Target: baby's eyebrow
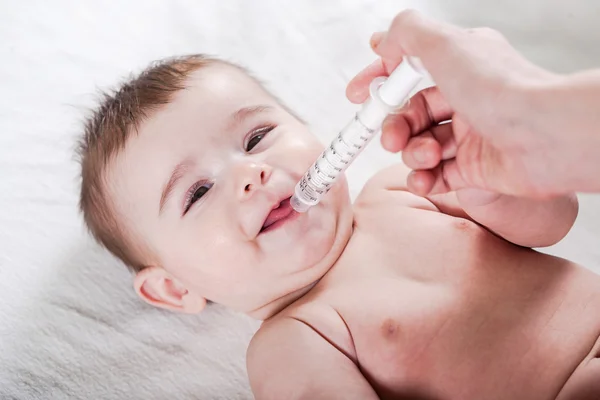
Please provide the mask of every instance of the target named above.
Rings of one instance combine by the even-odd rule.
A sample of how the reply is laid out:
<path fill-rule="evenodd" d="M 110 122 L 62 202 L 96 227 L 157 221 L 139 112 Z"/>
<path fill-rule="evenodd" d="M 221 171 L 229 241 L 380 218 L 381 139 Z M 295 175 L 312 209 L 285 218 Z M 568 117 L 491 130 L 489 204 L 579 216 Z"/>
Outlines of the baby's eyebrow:
<path fill-rule="evenodd" d="M 167 183 L 164 187 L 161 196 L 159 207 L 159 216 L 163 211 L 164 207 L 169 198 L 172 194 L 175 187 L 179 181 L 185 174 L 186 170 L 191 166 L 192 162 L 188 158 L 185 161 L 178 163 L 172 172 L 169 179 Z"/>
<path fill-rule="evenodd" d="M 231 117 L 231 121 L 229 127 L 231 130 L 248 118 L 257 114 L 264 113 L 262 112 L 270 111 L 274 109 L 274 107 L 267 105 L 257 105 L 255 106 L 251 106 L 242 108 L 233 113 Z"/>

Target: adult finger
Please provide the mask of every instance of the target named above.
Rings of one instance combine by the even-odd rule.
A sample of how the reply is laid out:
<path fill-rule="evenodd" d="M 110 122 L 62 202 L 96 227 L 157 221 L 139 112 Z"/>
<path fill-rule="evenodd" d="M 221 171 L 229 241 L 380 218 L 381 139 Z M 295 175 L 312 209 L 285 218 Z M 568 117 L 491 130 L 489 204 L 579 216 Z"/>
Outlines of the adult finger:
<path fill-rule="evenodd" d="M 447 41 L 451 34 L 460 30 L 459 28 L 430 19 L 413 10 L 408 10 L 400 13 L 395 17 L 387 33 L 381 38 L 373 49 L 380 57 L 390 63 L 390 66 L 399 64 L 405 54 L 418 57 L 422 59 L 426 67 L 430 66 L 428 64 L 443 55 L 436 54 Z"/>
<path fill-rule="evenodd" d="M 388 71 L 380 58 L 376 60 L 356 75 L 348 84 L 346 90 L 346 96 L 352 103 L 359 104 L 363 103 L 369 96 L 369 87 L 371 82 L 376 78 L 382 76 L 389 76 Z"/>
<path fill-rule="evenodd" d="M 440 145 L 441 149 L 441 160 L 447 160 L 455 157 L 458 149 L 455 134 L 454 127 L 453 123 L 444 123 L 431 128 L 431 131 L 437 141 Z"/>
<path fill-rule="evenodd" d="M 402 159 L 407 166 L 412 169 L 429 169 L 435 167 L 442 161 L 455 157 L 457 148 L 453 136 L 453 129 L 451 124 L 441 124 L 433 127 L 421 134 L 411 138 L 402 153 Z"/>
<path fill-rule="evenodd" d="M 455 159 L 451 159 L 442 162 L 436 167 L 432 169 L 422 170 L 416 170 L 411 173 L 408 178 L 408 187 L 411 192 L 421 196 L 426 196 L 444 193 L 461 189 L 469 186 L 460 173 L 458 166 Z"/>
<path fill-rule="evenodd" d="M 397 152 L 403 150 L 406 146 L 411 136 L 417 135 L 441 122 L 449 120 L 453 114 L 453 110 L 436 87 L 430 87 L 419 92 L 411 98 L 408 104 L 397 113 L 388 115 L 384 121 L 382 127 L 382 144 L 385 149 L 392 152 Z"/>
<path fill-rule="evenodd" d="M 361 71 L 349 82 L 346 90 L 346 94 L 349 100 L 354 103 L 362 103 L 369 97 L 369 86 L 372 80 L 381 76 L 388 76 L 394 69 L 397 65 L 389 65 L 383 60 L 379 58 Z M 385 36 L 387 32 L 374 32 L 370 39 L 370 45 L 373 50 L 378 47 L 381 41 Z"/>
<path fill-rule="evenodd" d="M 414 170 L 409 173 L 407 180 L 407 186 L 409 191 L 419 196 L 425 197 L 429 194 L 435 183 L 435 176 L 431 170 Z"/>
<path fill-rule="evenodd" d="M 383 31 L 378 31 L 380 32 L 374 32 L 371 37 L 369 42 L 371 49 L 376 49 L 379 45 L 385 36 L 387 32 Z"/>
<path fill-rule="evenodd" d="M 442 151 L 440 145 L 433 135 L 432 131 L 427 131 L 422 134 L 411 139 L 402 153 L 402 159 L 405 165 L 413 170 L 420 169 L 430 169 L 440 164 Z"/>

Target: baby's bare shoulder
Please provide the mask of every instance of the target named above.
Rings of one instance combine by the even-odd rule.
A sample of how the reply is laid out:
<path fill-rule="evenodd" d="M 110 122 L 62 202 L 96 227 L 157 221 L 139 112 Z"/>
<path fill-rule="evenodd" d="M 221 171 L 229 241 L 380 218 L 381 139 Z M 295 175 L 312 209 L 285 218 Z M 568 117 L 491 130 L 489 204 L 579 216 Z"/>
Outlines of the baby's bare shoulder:
<path fill-rule="evenodd" d="M 303 358 L 310 357 L 313 347 L 320 347 L 323 339 L 308 323 L 290 313 L 283 315 L 278 315 L 265 322 L 253 337 L 248 348 L 247 355 L 247 362 L 250 375 L 258 370 L 276 368 L 293 361 L 297 363 L 304 364 Z"/>
<path fill-rule="evenodd" d="M 305 337 L 310 336 L 315 338 L 308 341 L 323 340 L 354 362 L 357 362 L 355 349 L 346 323 L 339 312 L 325 302 L 312 300 L 302 301 L 289 307 L 274 318 L 264 323 L 253 339 L 251 343 L 268 342 L 274 342 L 268 345 L 283 345 L 282 340 L 290 342 L 293 337 L 301 336 Z"/>
<path fill-rule="evenodd" d="M 439 211 L 431 201 L 425 198 L 410 193 L 407 186 L 407 179 L 410 169 L 403 164 L 399 163 L 384 169 L 375 174 L 365 185 L 355 201 L 355 207 L 359 208 L 373 206 L 380 207 L 386 204 L 393 205 L 394 207 L 401 206 L 413 208 L 425 209 L 431 211 Z"/>
<path fill-rule="evenodd" d="M 356 364 L 305 321 L 291 316 L 279 316 L 263 324 L 252 340 L 247 353 L 247 367 L 249 379 L 254 394 L 257 399 L 307 398 L 326 398 L 373 399 L 377 398 L 373 390 L 362 375 Z"/>

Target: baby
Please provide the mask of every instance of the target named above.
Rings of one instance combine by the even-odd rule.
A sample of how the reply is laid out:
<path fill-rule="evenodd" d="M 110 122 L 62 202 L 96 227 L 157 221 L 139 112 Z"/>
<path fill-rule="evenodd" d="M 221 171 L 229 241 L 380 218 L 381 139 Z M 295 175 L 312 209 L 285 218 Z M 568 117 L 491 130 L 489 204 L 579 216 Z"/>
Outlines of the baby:
<path fill-rule="evenodd" d="M 134 287 L 139 296 L 153 306 L 189 313 L 200 313 L 209 299 L 264 321 L 248 348 L 247 363 L 251 386 L 257 399 L 600 399 L 600 277 L 568 261 L 536 252 L 528 247 L 548 246 L 560 240 L 570 229 L 577 215 L 576 196 L 537 200 L 492 195 L 473 189 L 422 198 L 406 191 L 406 169 L 400 165 L 381 171 L 368 182 L 352 206 L 345 179 L 340 180 L 319 205 L 300 215 L 288 204 L 295 184 L 324 148 L 303 123 L 240 67 L 204 56 L 188 56 L 157 63 L 105 99 L 87 124 L 81 147 L 82 180 L 81 207 L 86 222 L 96 239 L 135 271 Z"/>

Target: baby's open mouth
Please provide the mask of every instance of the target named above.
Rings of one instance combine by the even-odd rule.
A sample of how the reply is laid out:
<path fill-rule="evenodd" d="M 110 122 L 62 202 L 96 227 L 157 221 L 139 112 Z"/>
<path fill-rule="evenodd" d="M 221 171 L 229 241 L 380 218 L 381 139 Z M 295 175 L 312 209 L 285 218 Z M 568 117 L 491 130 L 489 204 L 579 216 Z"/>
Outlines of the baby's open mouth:
<path fill-rule="evenodd" d="M 272 230 L 276 229 L 284 224 L 293 217 L 296 213 L 291 206 L 290 202 L 290 198 L 285 198 L 287 199 L 282 200 L 279 205 L 270 212 L 265 220 L 260 232 L 261 233 Z"/>

